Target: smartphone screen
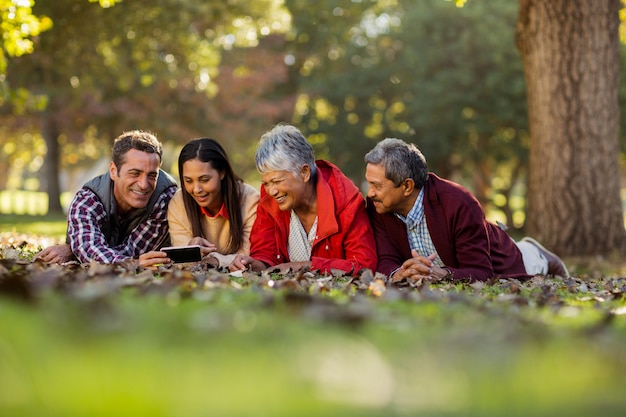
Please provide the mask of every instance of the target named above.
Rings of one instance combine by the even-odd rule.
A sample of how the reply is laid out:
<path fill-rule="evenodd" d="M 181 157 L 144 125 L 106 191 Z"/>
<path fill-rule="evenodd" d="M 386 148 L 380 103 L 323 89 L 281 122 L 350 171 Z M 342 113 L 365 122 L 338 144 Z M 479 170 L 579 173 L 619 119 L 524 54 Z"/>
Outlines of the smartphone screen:
<path fill-rule="evenodd" d="M 195 262 L 202 260 L 202 255 L 200 246 L 193 245 L 189 246 L 167 247 L 163 248 L 160 250 L 166 252 L 168 256 L 174 263 Z"/>

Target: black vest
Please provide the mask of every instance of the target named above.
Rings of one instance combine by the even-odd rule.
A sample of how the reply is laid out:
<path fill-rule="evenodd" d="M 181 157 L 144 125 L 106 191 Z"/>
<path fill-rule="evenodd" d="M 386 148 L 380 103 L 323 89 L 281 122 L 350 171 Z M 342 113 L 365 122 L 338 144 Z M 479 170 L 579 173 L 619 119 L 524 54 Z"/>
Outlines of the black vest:
<path fill-rule="evenodd" d="M 107 216 L 104 222 L 101 226 L 101 230 L 107 240 L 108 244 L 112 247 L 119 246 L 132 231 L 136 227 L 141 223 L 147 220 L 152 212 L 157 201 L 162 193 L 170 187 L 177 185 L 175 179 L 169 174 L 160 169 L 159 172 L 156 188 L 145 208 L 138 209 L 134 209 L 121 219 L 117 212 L 117 203 L 114 197 L 113 189 L 114 183 L 111 179 L 109 172 L 94 178 L 87 182 L 83 187 L 89 189 L 94 192 L 104 206 Z M 166 233 L 158 247 L 169 244 L 169 235 Z"/>

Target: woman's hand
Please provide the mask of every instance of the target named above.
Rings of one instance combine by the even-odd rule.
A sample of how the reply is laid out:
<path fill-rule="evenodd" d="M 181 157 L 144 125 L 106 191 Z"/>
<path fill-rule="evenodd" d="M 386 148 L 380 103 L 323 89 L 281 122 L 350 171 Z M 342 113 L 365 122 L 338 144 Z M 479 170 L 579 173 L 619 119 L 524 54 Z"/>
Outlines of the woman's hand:
<path fill-rule="evenodd" d="M 232 272 L 250 270 L 256 272 L 260 272 L 267 268 L 267 265 L 261 261 L 256 260 L 250 256 L 238 254 L 229 266 L 229 270 Z"/>
<path fill-rule="evenodd" d="M 202 256 L 205 256 L 213 252 L 217 252 L 217 249 L 216 245 L 201 237 L 194 237 L 189 241 L 188 245 L 197 245 L 201 247 Z"/>

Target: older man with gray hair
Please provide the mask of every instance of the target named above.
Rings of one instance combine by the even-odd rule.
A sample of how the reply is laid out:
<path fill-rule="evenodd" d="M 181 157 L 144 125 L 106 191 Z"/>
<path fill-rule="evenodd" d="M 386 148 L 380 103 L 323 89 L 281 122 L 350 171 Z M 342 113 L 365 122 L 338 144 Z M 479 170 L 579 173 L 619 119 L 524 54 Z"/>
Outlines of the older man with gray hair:
<path fill-rule="evenodd" d="M 378 271 L 388 275 L 393 281 L 444 278 L 476 280 L 486 280 L 495 276 L 521 278 L 539 274 L 569 276 L 567 269 L 561 259 L 533 239 L 527 237 L 516 243 L 501 227 L 487 221 L 481 205 L 471 193 L 459 184 L 443 179 L 428 171 L 426 159 L 416 146 L 394 138 L 389 138 L 380 142 L 365 156 L 368 191 L 368 211 L 375 235 L 379 260 Z"/>

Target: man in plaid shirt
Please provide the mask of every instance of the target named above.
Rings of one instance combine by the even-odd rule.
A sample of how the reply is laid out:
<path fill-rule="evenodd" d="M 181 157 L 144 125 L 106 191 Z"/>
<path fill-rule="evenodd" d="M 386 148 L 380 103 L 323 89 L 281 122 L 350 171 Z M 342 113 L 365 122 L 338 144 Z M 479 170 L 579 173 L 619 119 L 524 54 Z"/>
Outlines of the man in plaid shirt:
<path fill-rule="evenodd" d="M 168 262 L 167 254 L 157 250 L 169 242 L 167 218 L 167 206 L 177 187 L 175 180 L 160 168 L 162 160 L 162 145 L 153 134 L 141 131 L 132 131 L 124 133 L 114 140 L 113 155 L 108 172 L 89 181 L 78 191 L 69 209 L 68 220 L 67 243 L 63 245 L 52 246 L 39 253 L 37 257 L 48 263 L 61 263 L 76 259 L 82 262 L 116 263 L 129 259 L 138 259 L 139 266 L 146 267 Z"/>

